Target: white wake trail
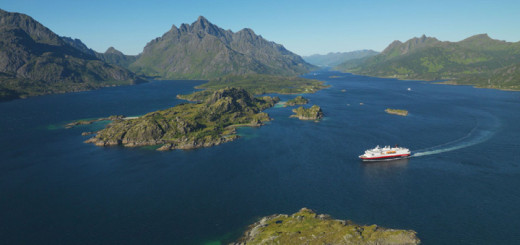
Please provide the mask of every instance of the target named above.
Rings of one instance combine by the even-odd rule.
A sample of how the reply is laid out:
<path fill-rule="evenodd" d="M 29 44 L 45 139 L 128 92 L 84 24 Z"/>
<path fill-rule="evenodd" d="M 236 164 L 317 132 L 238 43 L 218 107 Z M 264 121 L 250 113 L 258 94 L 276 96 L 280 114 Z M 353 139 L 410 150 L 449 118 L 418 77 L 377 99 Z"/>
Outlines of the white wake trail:
<path fill-rule="evenodd" d="M 497 118 L 489 114 L 488 113 L 488 118 L 492 119 L 490 123 L 489 127 L 485 127 L 479 123 L 465 136 L 456 140 L 429 148 L 419 150 L 411 157 L 417 157 L 438 154 L 452 151 L 472 146 L 478 144 L 482 143 L 490 139 L 495 133 L 500 125 Z"/>

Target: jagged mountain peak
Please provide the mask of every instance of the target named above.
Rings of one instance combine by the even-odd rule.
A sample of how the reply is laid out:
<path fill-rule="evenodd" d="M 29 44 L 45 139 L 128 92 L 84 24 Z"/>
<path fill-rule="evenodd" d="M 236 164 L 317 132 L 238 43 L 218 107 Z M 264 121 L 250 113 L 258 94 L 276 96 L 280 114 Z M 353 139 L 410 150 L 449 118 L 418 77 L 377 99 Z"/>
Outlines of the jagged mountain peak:
<path fill-rule="evenodd" d="M 439 42 L 439 40 L 434 37 L 429 37 L 424 34 L 423 35 L 419 37 L 415 37 L 411 39 L 404 43 L 411 43 L 420 44 L 430 42 Z"/>
<path fill-rule="evenodd" d="M 175 26 L 162 36 L 149 42 L 136 62 L 132 64 L 131 68 L 140 73 L 167 78 L 186 78 L 207 79 L 229 74 L 250 74 L 254 73 L 288 75 L 302 74 L 309 71 L 312 65 L 308 64 L 300 57 L 287 50 L 281 45 L 269 41 L 256 34 L 250 28 L 245 28 L 235 33 L 230 30 L 225 30 L 211 23 L 205 17 L 201 16 L 191 24 L 182 24 L 177 30 Z"/>
<path fill-rule="evenodd" d="M 215 25 L 208 21 L 205 17 L 201 16 L 199 16 L 197 20 L 190 25 L 190 30 L 193 32 L 202 32 L 213 35 L 218 36 L 224 35 L 223 34 L 224 30 Z"/>
<path fill-rule="evenodd" d="M 201 15 L 201 16 L 198 17 L 196 21 L 198 23 L 207 24 L 211 24 L 205 17 Z"/>

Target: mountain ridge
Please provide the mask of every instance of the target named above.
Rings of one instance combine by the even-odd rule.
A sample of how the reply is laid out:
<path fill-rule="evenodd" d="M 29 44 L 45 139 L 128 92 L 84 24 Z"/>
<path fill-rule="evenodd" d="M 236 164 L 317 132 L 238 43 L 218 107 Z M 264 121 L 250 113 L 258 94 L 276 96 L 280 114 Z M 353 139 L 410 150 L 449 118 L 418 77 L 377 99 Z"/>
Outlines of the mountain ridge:
<path fill-rule="evenodd" d="M 307 63 L 299 56 L 289 51 L 279 44 L 266 40 L 262 37 L 255 34 L 253 30 L 245 28 L 237 32 L 223 29 L 211 23 L 203 15 L 191 24 L 181 24 L 178 28 L 174 25 L 160 37 L 153 39 L 146 45 L 136 61 L 129 68 L 137 73 L 152 76 L 159 76 L 166 79 L 208 79 L 230 74 L 253 74 L 298 75 L 308 72 L 313 66 Z"/>
<path fill-rule="evenodd" d="M 405 42 L 393 41 L 381 54 L 363 59 L 348 61 L 338 65 L 335 69 L 356 74 L 380 77 L 389 77 L 402 79 L 435 80 L 445 80 L 445 83 L 472 85 L 479 87 L 514 90 L 520 90 L 520 77 L 516 68 L 520 62 L 520 42 L 507 42 L 490 38 L 487 34 L 478 34 L 457 42 L 441 41 L 435 38 L 423 36 L 410 39 Z"/>
<path fill-rule="evenodd" d="M 80 44 L 76 43 L 79 48 L 71 46 L 69 42 L 77 42 L 73 39 L 67 40 L 59 36 L 43 25 L 29 16 L 24 14 L 5 11 L 0 9 L 0 100 L 7 100 L 29 96 L 57 93 L 88 90 L 101 87 L 146 82 L 133 73 L 119 66 L 108 64 L 83 50 Z"/>

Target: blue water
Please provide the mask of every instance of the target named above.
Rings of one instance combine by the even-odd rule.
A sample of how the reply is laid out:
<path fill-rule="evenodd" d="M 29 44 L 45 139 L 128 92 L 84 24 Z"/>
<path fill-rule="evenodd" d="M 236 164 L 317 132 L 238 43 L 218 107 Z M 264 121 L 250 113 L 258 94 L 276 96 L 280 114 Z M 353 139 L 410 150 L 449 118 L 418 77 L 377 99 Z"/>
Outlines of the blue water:
<path fill-rule="evenodd" d="M 146 84 L 102 89 L 94 91 L 37 97 L 0 103 L 0 240 L 3 244 L 224 244 L 239 237 L 246 226 L 263 216 L 278 213 L 292 213 L 305 206 L 340 219 L 349 219 L 361 224 L 376 224 L 386 227 L 416 230 L 424 244 L 518 244 L 520 220 L 520 93 L 459 86 L 440 85 L 423 82 L 372 78 L 334 72 L 322 72 L 308 77 L 326 81 L 332 87 L 307 96 L 311 103 L 321 105 L 326 117 L 318 123 L 289 118 L 292 108 L 273 108 L 266 110 L 274 120 L 261 128 L 243 128 L 239 130 L 241 139 L 215 147 L 186 151 L 158 152 L 147 148 L 98 147 L 83 143 L 89 136 L 81 136 L 81 132 L 103 128 L 103 123 L 66 129 L 62 125 L 77 119 L 104 117 L 116 114 L 135 116 L 181 103 L 176 94 L 194 91 L 193 87 L 202 83 L 191 81 L 157 81 Z M 389 162 L 363 164 L 357 158 L 364 150 L 378 145 L 397 144 L 411 148 L 415 156 L 409 159 Z M 406 117 L 386 114 L 385 108 L 407 109 L 410 114 Z M 282 95 L 283 101 L 296 95 Z"/>

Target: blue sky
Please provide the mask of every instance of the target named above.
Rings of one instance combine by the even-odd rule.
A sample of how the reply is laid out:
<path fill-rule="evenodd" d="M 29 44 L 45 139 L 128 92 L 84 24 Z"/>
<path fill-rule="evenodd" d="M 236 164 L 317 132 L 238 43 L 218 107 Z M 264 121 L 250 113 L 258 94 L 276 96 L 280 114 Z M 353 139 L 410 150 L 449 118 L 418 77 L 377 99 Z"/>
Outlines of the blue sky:
<path fill-rule="evenodd" d="M 186 0 L 163 1 L 155 0 L 142 1 L 128 0 L 89 0 L 0 0 L 0 8 L 8 11 L 26 13 L 55 32 L 59 35 L 79 38 L 92 49 L 103 53 L 111 45 L 127 54 L 137 54 L 141 52 L 146 43 L 168 31 L 173 24 L 177 26 L 183 23 L 192 23 L 201 15 L 205 16 L 208 20 L 224 29 L 229 29 L 235 32 L 247 27 L 269 40 L 282 44 L 288 49 L 300 55 L 320 54 L 367 49 L 382 50 L 395 39 L 403 41 L 424 34 L 446 41 L 458 41 L 475 34 L 488 33 L 492 38 L 509 41 L 520 41 L 520 1 L 484 1 L 474 0 L 470 1 L 444 0 L 429 1 L 417 0 L 412 1 L 398 0 L 380 1 L 376 0 L 354 1 L 345 1 L 265 0 L 260 1 Z"/>

